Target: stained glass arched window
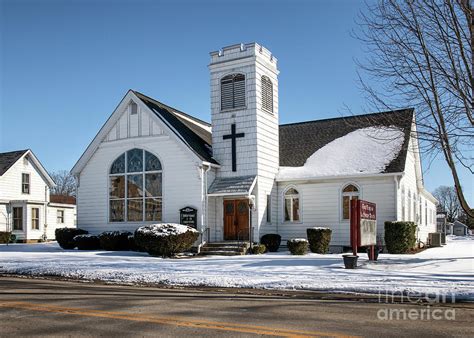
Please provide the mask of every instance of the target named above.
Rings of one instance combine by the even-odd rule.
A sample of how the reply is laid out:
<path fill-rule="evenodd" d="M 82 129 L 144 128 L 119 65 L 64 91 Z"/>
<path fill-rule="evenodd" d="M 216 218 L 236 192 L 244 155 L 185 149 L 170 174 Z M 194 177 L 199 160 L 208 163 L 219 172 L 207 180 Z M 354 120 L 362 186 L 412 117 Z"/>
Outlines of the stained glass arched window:
<path fill-rule="evenodd" d="M 109 174 L 109 222 L 121 222 L 162 221 L 162 168 L 161 163 L 157 157 L 151 153 L 142 149 L 134 148 L 122 154 L 112 163 Z"/>

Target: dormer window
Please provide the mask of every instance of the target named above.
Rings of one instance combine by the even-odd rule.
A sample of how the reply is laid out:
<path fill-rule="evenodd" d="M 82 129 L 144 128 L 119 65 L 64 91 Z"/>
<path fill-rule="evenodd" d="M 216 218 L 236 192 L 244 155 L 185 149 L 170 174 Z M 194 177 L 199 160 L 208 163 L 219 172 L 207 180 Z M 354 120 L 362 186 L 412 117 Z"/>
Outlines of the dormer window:
<path fill-rule="evenodd" d="M 268 112 L 273 113 L 273 85 L 269 77 L 265 76 L 261 76 L 261 89 L 262 109 Z"/>
<path fill-rule="evenodd" d="M 241 74 L 232 74 L 226 76 L 221 79 L 221 110 L 225 110 L 234 109 L 238 108 L 245 107 L 245 75 Z"/>

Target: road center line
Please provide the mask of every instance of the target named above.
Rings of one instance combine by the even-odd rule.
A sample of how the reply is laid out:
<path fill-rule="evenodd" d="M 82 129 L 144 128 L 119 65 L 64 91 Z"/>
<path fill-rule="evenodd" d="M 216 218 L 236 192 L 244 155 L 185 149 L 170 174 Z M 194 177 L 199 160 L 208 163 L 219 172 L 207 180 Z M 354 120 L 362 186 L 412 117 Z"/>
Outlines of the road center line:
<path fill-rule="evenodd" d="M 350 337 L 343 334 L 327 332 L 297 330 L 278 328 L 274 328 L 263 326 L 250 325 L 202 320 L 195 320 L 177 317 L 151 316 L 122 312 L 116 312 L 93 310 L 34 303 L 24 302 L 7 301 L 0 303 L 0 307 L 55 313 L 86 316 L 87 317 L 96 317 L 125 320 L 177 326 L 198 328 L 202 329 L 227 331 L 245 333 L 251 333 L 261 335 L 292 337 Z"/>

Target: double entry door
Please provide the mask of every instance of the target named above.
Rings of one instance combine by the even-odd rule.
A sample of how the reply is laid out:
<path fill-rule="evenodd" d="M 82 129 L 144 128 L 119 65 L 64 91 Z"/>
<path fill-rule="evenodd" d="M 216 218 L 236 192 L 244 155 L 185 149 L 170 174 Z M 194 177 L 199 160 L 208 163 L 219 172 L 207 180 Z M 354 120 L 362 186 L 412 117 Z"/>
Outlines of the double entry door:
<path fill-rule="evenodd" d="M 231 200 L 224 200 L 224 240 L 249 240 L 249 204 L 247 199 L 235 199 Z"/>

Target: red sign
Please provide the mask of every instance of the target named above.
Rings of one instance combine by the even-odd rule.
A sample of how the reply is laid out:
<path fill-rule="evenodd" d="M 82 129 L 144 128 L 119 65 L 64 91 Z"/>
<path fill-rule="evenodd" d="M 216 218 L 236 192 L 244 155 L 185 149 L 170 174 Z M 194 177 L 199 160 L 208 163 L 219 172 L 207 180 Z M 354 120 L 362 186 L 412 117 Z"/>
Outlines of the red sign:
<path fill-rule="evenodd" d="M 351 243 L 354 254 L 356 256 L 358 247 L 376 245 L 377 221 L 376 223 L 376 204 L 367 201 L 359 200 L 351 200 L 351 216 L 350 220 L 351 230 Z"/>

